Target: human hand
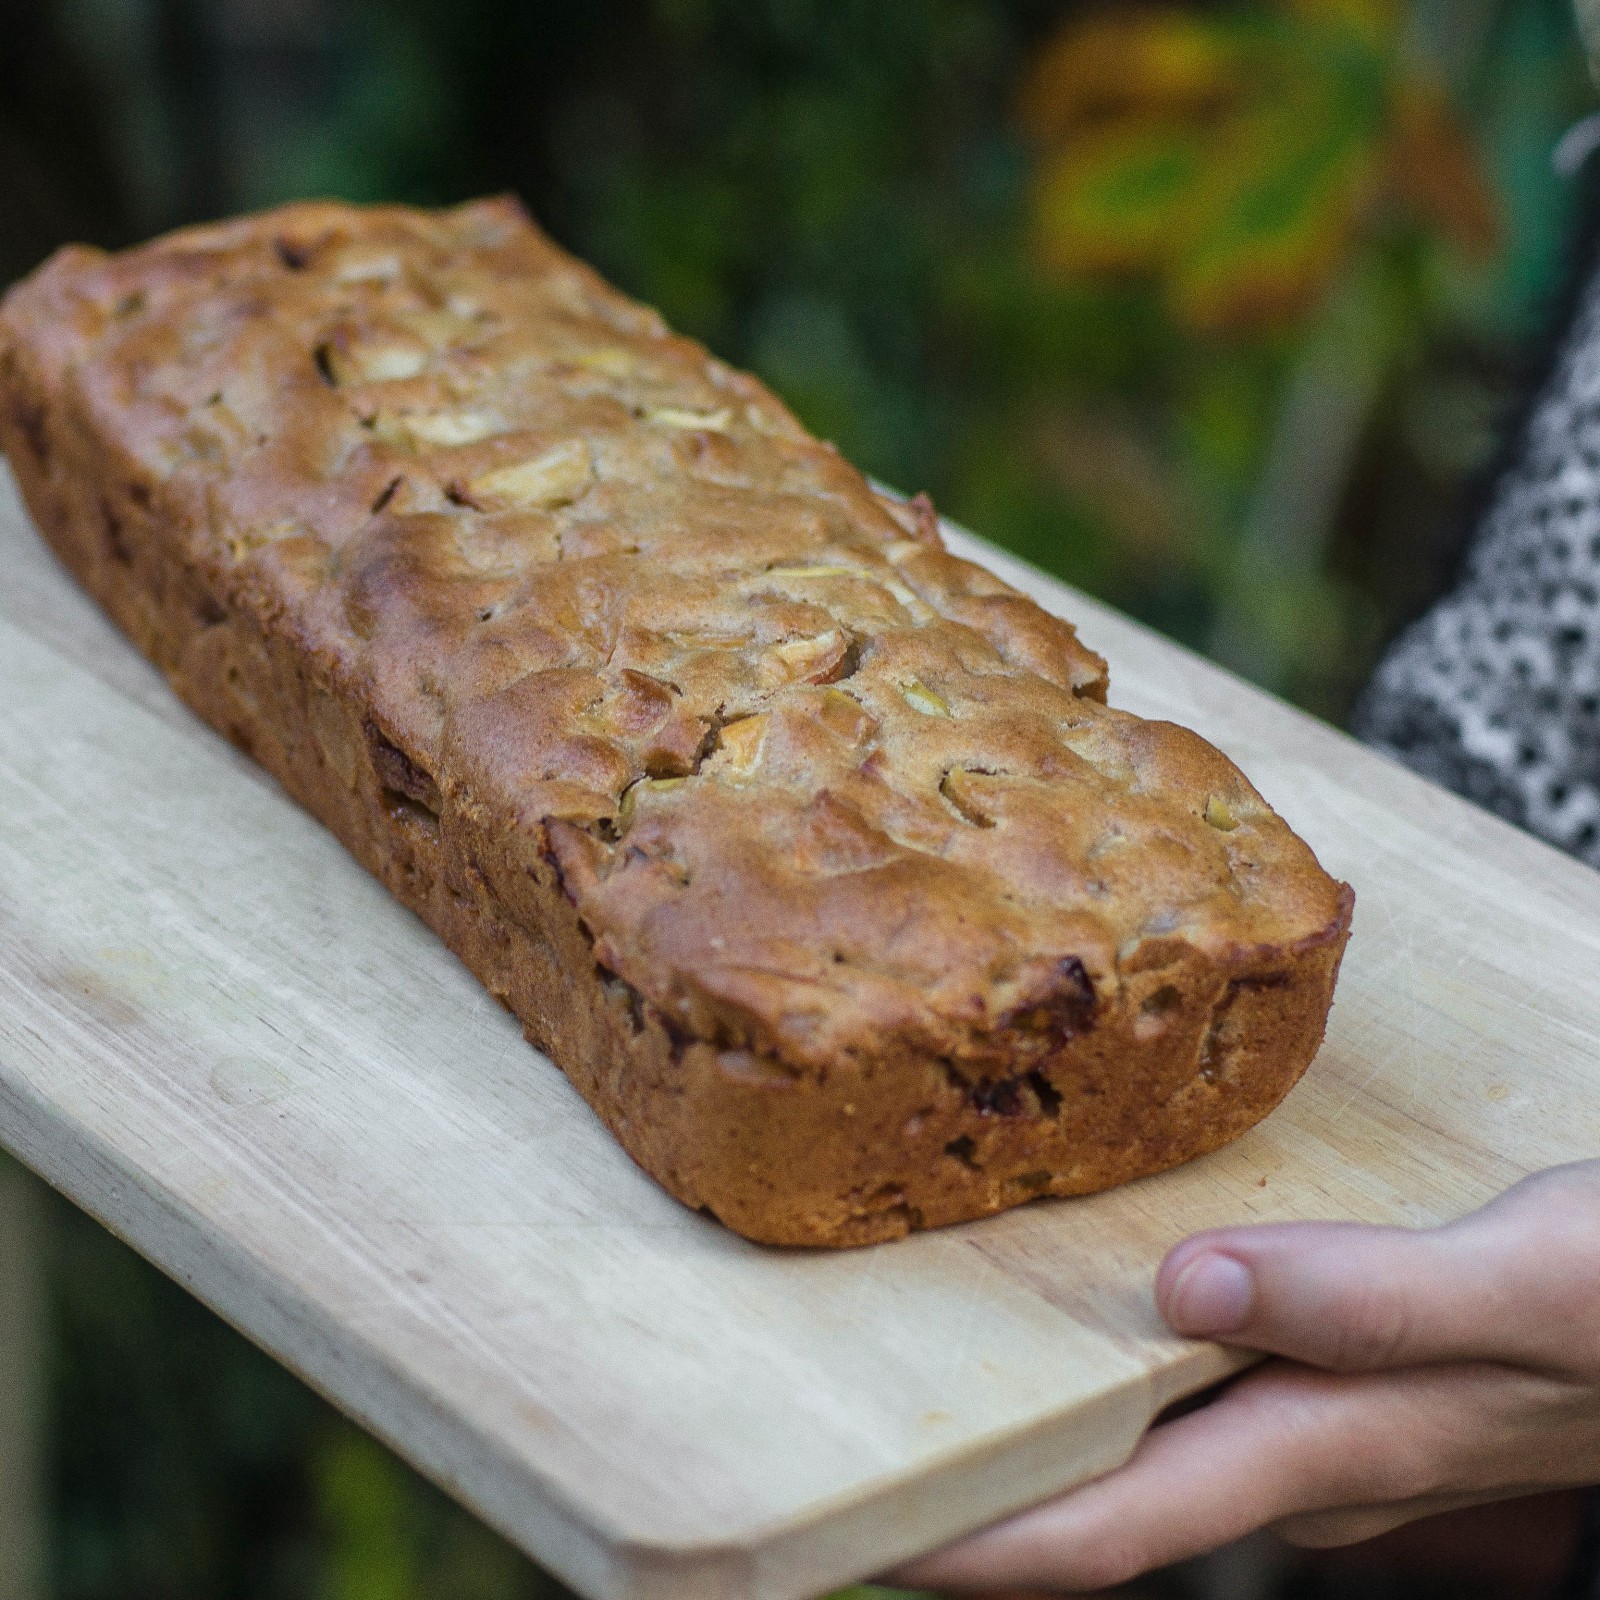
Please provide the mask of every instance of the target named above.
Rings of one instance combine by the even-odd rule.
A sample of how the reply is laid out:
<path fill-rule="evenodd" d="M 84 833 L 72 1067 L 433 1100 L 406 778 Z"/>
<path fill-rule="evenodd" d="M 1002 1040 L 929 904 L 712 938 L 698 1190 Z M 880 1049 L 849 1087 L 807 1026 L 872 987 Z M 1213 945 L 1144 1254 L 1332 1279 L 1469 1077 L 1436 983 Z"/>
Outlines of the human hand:
<path fill-rule="evenodd" d="M 1322 1547 L 1362 1541 L 1412 1519 L 1485 1501 L 1600 1482 L 1600 1160 L 1536 1174 L 1462 1222 L 1426 1231 L 1339 1224 L 1286 1224 L 1212 1231 L 1187 1240 L 1168 1255 L 1156 1279 L 1157 1304 L 1174 1330 L 1278 1356 L 1239 1379 L 1209 1405 L 1150 1431 L 1125 1467 L 900 1570 L 897 1583 L 961 1592 L 1037 1587 L 1065 1591 L 1107 1588 L 1270 1526 L 1301 1546 Z"/>

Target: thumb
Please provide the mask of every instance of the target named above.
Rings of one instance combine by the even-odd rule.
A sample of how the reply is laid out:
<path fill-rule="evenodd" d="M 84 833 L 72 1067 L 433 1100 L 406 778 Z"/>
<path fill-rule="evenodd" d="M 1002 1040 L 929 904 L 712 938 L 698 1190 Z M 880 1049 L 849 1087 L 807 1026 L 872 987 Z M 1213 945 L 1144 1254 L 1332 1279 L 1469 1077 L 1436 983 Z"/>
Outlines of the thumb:
<path fill-rule="evenodd" d="M 1157 1276 L 1157 1304 L 1174 1331 L 1196 1337 L 1212 1337 L 1331 1370 L 1362 1371 L 1448 1361 L 1508 1361 L 1542 1366 L 1566 1366 L 1572 1358 L 1574 1327 L 1593 1317 L 1600 1262 L 1600 1163 L 1539 1175 L 1460 1223 L 1426 1231 L 1344 1224 L 1287 1224 L 1215 1231 L 1186 1240 L 1169 1254 Z"/>

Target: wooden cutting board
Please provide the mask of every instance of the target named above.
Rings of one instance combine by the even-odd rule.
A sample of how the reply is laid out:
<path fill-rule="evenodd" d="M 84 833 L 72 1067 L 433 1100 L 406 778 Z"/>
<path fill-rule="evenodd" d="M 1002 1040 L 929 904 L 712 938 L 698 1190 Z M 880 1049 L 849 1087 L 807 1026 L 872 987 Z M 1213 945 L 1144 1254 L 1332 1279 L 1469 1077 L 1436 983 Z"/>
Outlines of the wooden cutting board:
<path fill-rule="evenodd" d="M 632 1166 L 553 1067 L 455 960 L 264 777 L 188 714 L 51 562 L 0 478 L 0 1141 L 581 1592 L 599 1599 L 800 1600 L 875 1571 L 1114 1466 L 1162 1406 L 1235 1370 L 1242 1358 L 1162 1332 L 1150 1284 L 1162 1252 L 1193 1228 L 1239 1221 L 1323 1217 L 1426 1223 L 1464 1212 L 1533 1168 L 1600 1153 L 1600 878 L 965 534 L 950 538 L 1068 617 L 1112 663 L 1113 703 L 1192 724 L 1230 752 L 1359 897 L 1355 930 L 1327 1044 L 1304 1084 L 1258 1132 L 1189 1168 L 1088 1200 L 1043 1203 L 993 1220 L 856 1253 L 817 1255 L 758 1249 L 679 1207 Z"/>

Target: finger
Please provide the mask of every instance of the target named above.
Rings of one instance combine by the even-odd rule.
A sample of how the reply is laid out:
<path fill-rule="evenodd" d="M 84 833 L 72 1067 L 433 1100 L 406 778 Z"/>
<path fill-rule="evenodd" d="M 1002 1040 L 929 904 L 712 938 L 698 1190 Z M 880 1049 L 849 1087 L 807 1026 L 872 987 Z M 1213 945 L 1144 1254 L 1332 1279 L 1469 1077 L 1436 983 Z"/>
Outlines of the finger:
<path fill-rule="evenodd" d="M 1280 1526 L 1310 1542 L 1339 1542 L 1345 1531 L 1358 1538 L 1441 1508 L 1593 1482 L 1600 1477 L 1600 1406 L 1574 1405 L 1570 1384 L 1501 1365 L 1437 1366 L 1365 1375 L 1326 1373 L 1280 1360 L 1246 1375 L 1209 1406 L 1150 1431 L 1123 1469 L 907 1568 L 907 1581 L 960 1591 L 1034 1585 L 1073 1591 L 1114 1586 L 1144 1572 L 1210 1551 L 1261 1527 Z"/>
<path fill-rule="evenodd" d="M 1171 1251 L 1157 1276 L 1157 1302 L 1173 1329 L 1191 1336 L 1217 1338 L 1333 1370 L 1358 1371 L 1449 1361 L 1501 1360 L 1567 1367 L 1594 1354 L 1574 1340 L 1574 1329 L 1594 1326 L 1600 1309 L 1600 1163 L 1539 1175 L 1459 1224 L 1421 1231 L 1345 1224 L 1291 1224 L 1216 1231 L 1196 1236 Z"/>
<path fill-rule="evenodd" d="M 1593 1384 L 1510 1364 L 1531 1327 L 1562 1347 L 1575 1347 L 1600 1324 L 1589 1305 L 1600 1270 L 1592 1270 L 1600 1200 L 1600 1163 L 1532 1179 L 1462 1225 L 1425 1236 L 1362 1228 L 1261 1229 L 1207 1236 L 1175 1251 L 1163 1273 L 1168 1312 L 1182 1325 L 1170 1280 L 1195 1252 L 1221 1244 L 1251 1268 L 1269 1256 L 1277 1236 L 1316 1243 L 1313 1259 L 1327 1267 L 1321 1314 L 1345 1325 L 1333 1342 L 1305 1332 L 1306 1307 L 1297 1307 L 1304 1345 L 1355 1366 L 1377 1366 L 1408 1349 L 1463 1353 L 1491 1346 L 1488 1363 L 1433 1365 L 1357 1379 L 1278 1362 L 1245 1377 L 1214 1405 L 1153 1431 L 1121 1471 L 905 1570 L 905 1580 L 965 1590 L 1037 1583 L 1075 1590 L 1115 1585 L 1144 1571 L 1218 1547 L 1257 1527 L 1358 1507 L 1367 1521 L 1452 1493 L 1489 1497 L 1600 1476 L 1600 1416 L 1573 1401 Z M 1427 1302 L 1408 1326 L 1407 1282 L 1426 1270 L 1438 1284 L 1431 1327 Z M 1243 1320 L 1258 1317 L 1270 1338 L 1276 1310 L 1271 1293 L 1259 1298 L 1253 1271 Z M 1398 1332 L 1362 1298 L 1371 1280 L 1402 1308 Z M 1388 1271 L 1348 1273 L 1348 1255 L 1376 1240 Z M 1464 1283 L 1490 1311 L 1478 1326 L 1461 1311 Z M 1430 1261 L 1402 1248 L 1419 1240 L 1438 1252 Z M 1440 1304 L 1461 1314 L 1457 1327 L 1438 1312 Z M 1277 1317 L 1295 1335 L 1294 1316 Z"/>
<path fill-rule="evenodd" d="M 1414 1374 L 1358 1379 L 1274 1363 L 1244 1377 L 1212 1405 L 1150 1431 L 1126 1466 L 1091 1484 L 968 1539 L 896 1573 L 895 1582 L 962 1592 L 1032 1585 L 1075 1592 L 1116 1586 L 1145 1572 L 1213 1550 L 1262 1527 L 1324 1508 L 1420 1498 L 1435 1491 L 1422 1453 L 1373 1451 L 1386 1423 L 1415 1409 L 1409 1391 Z M 1410 1439 L 1415 1431 L 1401 1426 L 1399 1436 Z M 1430 1392 L 1422 1404 L 1438 1403 Z"/>
<path fill-rule="evenodd" d="M 1487 1358 L 1482 1297 L 1469 1292 L 1469 1282 L 1481 1279 L 1441 1233 L 1332 1224 L 1289 1224 L 1196 1236 L 1170 1253 L 1157 1275 L 1156 1294 L 1161 1313 L 1176 1331 L 1195 1337 L 1212 1337 L 1337 1371 L 1371 1370 L 1443 1360 Z"/>

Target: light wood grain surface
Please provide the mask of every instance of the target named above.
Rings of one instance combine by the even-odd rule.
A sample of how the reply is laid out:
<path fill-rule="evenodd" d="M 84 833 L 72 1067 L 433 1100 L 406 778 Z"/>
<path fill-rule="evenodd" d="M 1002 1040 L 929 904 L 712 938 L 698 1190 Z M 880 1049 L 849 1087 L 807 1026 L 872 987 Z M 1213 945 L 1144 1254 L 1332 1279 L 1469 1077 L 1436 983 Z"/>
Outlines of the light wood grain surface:
<path fill-rule="evenodd" d="M 1285 1107 L 1240 1144 L 1180 1171 L 1085 1201 L 1044 1203 L 975 1225 L 842 1256 L 764 1251 L 679 1208 L 632 1167 L 571 1089 L 452 957 L 263 777 L 189 716 L 55 567 L 0 484 L 0 1141 L 578 1589 L 598 1599 L 801 1600 L 930 1547 L 1117 1464 L 1163 1405 L 1235 1369 L 1237 1356 L 1165 1335 L 1152 1308 L 1151 1275 L 1164 1249 L 1196 1226 L 1314 1216 L 1425 1223 L 1464 1212 L 1528 1170 L 1600 1152 L 1600 878 L 1025 567 L 990 553 L 991 565 L 1067 616 L 1112 660 L 1113 703 L 1191 723 L 1228 750 L 1359 896 L 1354 936 L 1325 1051 Z"/>

